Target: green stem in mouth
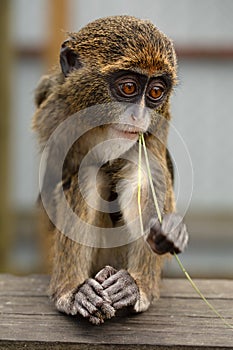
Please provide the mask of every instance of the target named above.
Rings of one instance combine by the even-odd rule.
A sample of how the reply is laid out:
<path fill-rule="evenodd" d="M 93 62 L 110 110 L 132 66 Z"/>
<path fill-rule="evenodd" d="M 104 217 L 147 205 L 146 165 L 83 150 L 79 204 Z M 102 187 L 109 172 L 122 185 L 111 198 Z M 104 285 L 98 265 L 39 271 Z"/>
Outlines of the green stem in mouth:
<path fill-rule="evenodd" d="M 150 185 L 154 202 L 156 210 L 158 217 L 160 223 L 162 223 L 162 218 L 158 203 L 157 198 L 154 187 L 151 173 L 149 161 L 147 152 L 144 138 L 143 134 L 140 134 L 140 138 L 142 139 L 143 148 L 145 156 L 147 169 Z"/>
<path fill-rule="evenodd" d="M 139 134 L 139 149 L 138 166 L 138 206 L 140 222 L 141 232 L 143 236 L 144 229 L 143 228 L 142 216 L 141 209 L 141 161 L 142 149 L 141 134 Z"/>

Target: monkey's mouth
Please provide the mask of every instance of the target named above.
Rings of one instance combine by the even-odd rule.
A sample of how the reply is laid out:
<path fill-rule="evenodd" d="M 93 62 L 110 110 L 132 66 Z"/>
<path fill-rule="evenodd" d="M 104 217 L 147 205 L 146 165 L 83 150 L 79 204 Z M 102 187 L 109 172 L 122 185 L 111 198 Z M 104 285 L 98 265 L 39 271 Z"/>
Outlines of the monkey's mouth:
<path fill-rule="evenodd" d="M 133 140 L 137 140 L 138 139 L 139 133 L 143 132 L 143 130 L 137 127 L 131 126 L 133 125 L 123 124 L 112 124 L 111 127 L 116 135 L 119 135 L 119 137 Z"/>

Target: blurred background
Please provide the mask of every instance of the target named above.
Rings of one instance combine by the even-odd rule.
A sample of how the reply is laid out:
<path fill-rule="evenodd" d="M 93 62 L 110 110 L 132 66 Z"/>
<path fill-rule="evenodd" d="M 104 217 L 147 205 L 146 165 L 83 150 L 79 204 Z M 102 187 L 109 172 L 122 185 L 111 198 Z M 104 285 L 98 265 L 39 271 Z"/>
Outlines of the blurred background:
<path fill-rule="evenodd" d="M 34 207 L 39 192 L 38 183 L 39 153 L 34 134 L 31 130 L 31 119 L 34 111 L 33 94 L 36 85 L 41 75 L 46 73 L 53 65 L 58 63 L 60 45 L 66 37 L 65 31 L 77 31 L 85 24 L 99 17 L 121 14 L 126 14 L 150 20 L 164 32 L 174 40 L 179 62 L 179 83 L 172 101 L 173 125 L 169 141 L 170 147 L 177 169 L 176 191 L 179 211 L 185 212 L 188 206 L 192 183 L 192 168 L 193 170 L 193 192 L 186 216 L 186 221 L 191 235 L 189 248 L 180 258 L 193 277 L 233 278 L 233 110 L 233 0 L 120 0 L 116 1 L 98 0 L 0 0 L 0 26 L 1 41 L 0 72 L 0 271 L 22 274 L 40 271 L 41 261 L 37 240 Z M 166 265 L 165 276 L 183 276 L 174 260 Z M 185 145 L 191 157 L 191 164 Z"/>

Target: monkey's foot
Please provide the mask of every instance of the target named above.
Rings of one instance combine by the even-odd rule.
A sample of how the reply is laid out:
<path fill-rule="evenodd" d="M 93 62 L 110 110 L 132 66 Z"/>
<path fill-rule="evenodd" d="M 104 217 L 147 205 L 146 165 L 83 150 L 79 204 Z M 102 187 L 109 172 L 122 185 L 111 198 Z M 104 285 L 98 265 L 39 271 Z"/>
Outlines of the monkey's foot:
<path fill-rule="evenodd" d="M 97 325 L 103 323 L 105 319 L 109 319 L 115 315 L 115 309 L 111 305 L 111 300 L 108 295 L 108 294 L 101 285 L 101 284 L 94 279 L 89 278 L 85 281 L 78 289 L 74 296 L 74 300 L 73 305 L 71 312 L 72 315 L 79 314 L 88 319 L 92 323 Z"/>
<path fill-rule="evenodd" d="M 187 245 L 188 241 L 188 235 L 185 223 L 184 224 L 181 216 L 175 213 L 165 214 L 162 221 L 162 225 L 157 221 L 153 223 L 148 236 L 147 241 L 150 246 L 152 250 L 158 254 L 170 253 L 172 254 L 176 253 L 177 254 L 183 251 Z"/>
<path fill-rule="evenodd" d="M 107 278 L 103 281 L 102 286 L 110 299 L 113 307 L 116 311 L 125 307 L 132 306 L 136 303 L 139 298 L 139 291 L 138 287 L 136 283 L 130 274 L 126 270 L 122 270 L 116 271 L 113 267 L 107 266 L 97 274 L 97 279 L 100 276 L 104 276 L 104 273 Z"/>

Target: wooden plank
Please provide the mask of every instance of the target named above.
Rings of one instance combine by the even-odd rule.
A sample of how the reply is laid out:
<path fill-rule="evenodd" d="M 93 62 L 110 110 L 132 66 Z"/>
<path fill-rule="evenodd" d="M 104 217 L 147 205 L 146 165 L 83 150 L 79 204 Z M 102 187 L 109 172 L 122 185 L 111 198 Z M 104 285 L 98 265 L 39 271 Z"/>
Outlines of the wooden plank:
<path fill-rule="evenodd" d="M 52 304 L 46 296 L 49 278 L 45 276 L 14 277 L 9 275 L 0 275 L 0 349 L 108 349 L 207 349 L 233 349 L 233 331 L 225 327 L 222 323 L 205 305 L 197 296 L 186 280 L 176 280 L 168 279 L 163 282 L 161 299 L 146 312 L 138 315 L 127 315 L 123 317 L 119 315 L 115 318 L 106 322 L 101 326 L 92 326 L 86 321 L 78 317 L 69 317 L 57 312 Z M 233 281 L 221 280 L 196 280 L 206 296 L 210 298 L 217 309 L 227 318 L 229 322 L 233 323 Z"/>
<path fill-rule="evenodd" d="M 46 292 L 48 287 L 49 277 L 44 275 L 31 275 L 27 277 L 13 276 L 8 274 L 0 275 L 0 296 L 32 296 L 30 297 L 39 296 L 46 296 Z"/>
<path fill-rule="evenodd" d="M 13 276 L 9 274 L 2 274 L 0 277 L 0 296 L 46 296 L 46 292 L 49 284 L 49 276 L 45 275 L 31 275 L 27 277 Z M 195 279 L 196 283 L 205 295 L 207 297 L 211 299 L 233 299 L 233 280 L 218 280 L 210 279 L 212 280 Z M 173 298 L 199 298 L 199 297 L 186 279 L 171 279 L 162 279 L 161 286 L 161 297 L 164 298 L 168 297 Z"/>
<path fill-rule="evenodd" d="M 212 280 L 194 279 L 197 285 L 203 293 L 208 299 L 228 299 L 233 300 L 233 280 L 218 280 L 210 279 Z M 199 297 L 186 279 L 167 279 L 163 281 L 162 296 L 165 297 L 171 297 L 180 298 L 178 297 L 187 298 L 199 298 Z"/>

